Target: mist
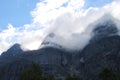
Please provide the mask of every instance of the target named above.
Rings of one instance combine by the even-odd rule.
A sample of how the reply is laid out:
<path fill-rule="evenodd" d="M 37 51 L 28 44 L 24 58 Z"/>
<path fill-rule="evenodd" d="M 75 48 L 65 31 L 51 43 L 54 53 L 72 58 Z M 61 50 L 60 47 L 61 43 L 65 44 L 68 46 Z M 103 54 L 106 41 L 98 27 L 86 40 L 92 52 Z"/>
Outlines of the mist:
<path fill-rule="evenodd" d="M 56 19 L 55 23 L 53 24 L 52 25 L 47 31 L 46 33 L 48 33 L 48 35 L 52 33 L 53 34 L 55 35 L 53 37 L 47 36 L 46 37 L 43 41 L 50 42 L 60 45 L 66 49 L 69 50 L 74 50 L 72 51 L 76 50 L 74 51 L 78 50 L 77 51 L 81 50 L 88 44 L 95 34 L 94 35 L 93 30 L 99 25 L 103 25 L 107 23 L 107 21 L 112 21 L 111 25 L 113 23 L 114 23 L 118 31 L 119 31 L 120 27 L 119 22 L 120 24 L 120 21 L 112 16 L 111 14 L 106 13 L 102 15 L 99 16 L 101 17 L 98 17 L 91 21 L 87 21 L 86 19 L 90 20 L 89 18 L 91 17 L 85 17 L 87 16 L 80 18 L 82 17 L 78 17 L 75 19 L 72 14 L 64 14 L 66 15 L 59 17 L 61 18 Z M 81 20 L 84 19 L 85 19 L 86 22 L 85 23 Z"/>
<path fill-rule="evenodd" d="M 119 21 L 120 19 L 118 14 L 120 14 L 120 12 L 118 8 L 119 6 L 116 4 L 120 4 L 113 1 L 112 3 L 104 6 L 100 8 L 92 8 L 92 7 L 87 9 L 87 10 L 82 11 L 82 15 L 81 13 L 75 14 L 77 13 L 66 13 L 56 18 L 53 22 L 47 29 L 45 33 L 48 33 L 49 36 L 50 33 L 54 33 L 55 35 L 56 36 L 52 37 L 52 38 L 48 36 L 44 37 L 48 40 L 45 41 L 55 43 L 60 45 L 69 50 L 82 50 L 89 42 L 93 37 L 94 33 L 93 35 L 93 30 L 95 29 L 97 25 L 103 25 L 107 22 L 105 21 L 109 21 L 111 20 L 116 26 L 118 30 L 119 31 L 120 31 L 120 21 Z M 119 35 L 120 32 L 118 32 Z"/>

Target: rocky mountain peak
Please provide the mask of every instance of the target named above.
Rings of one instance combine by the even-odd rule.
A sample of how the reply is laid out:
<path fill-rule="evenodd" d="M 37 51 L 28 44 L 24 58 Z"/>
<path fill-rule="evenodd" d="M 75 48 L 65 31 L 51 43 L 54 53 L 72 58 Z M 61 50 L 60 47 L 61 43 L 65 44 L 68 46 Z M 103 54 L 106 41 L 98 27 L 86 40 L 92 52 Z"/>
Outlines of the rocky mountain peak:
<path fill-rule="evenodd" d="M 21 48 L 20 44 L 15 44 L 5 52 L 2 53 L 2 56 L 14 56 L 19 54 L 23 52 L 23 50 Z"/>
<path fill-rule="evenodd" d="M 101 22 L 96 24 L 92 32 L 93 36 L 93 40 L 92 38 L 93 42 L 94 40 L 98 40 L 103 38 L 115 35 L 119 34 L 118 33 L 117 25 L 115 24 L 114 20 L 113 20 L 109 18 L 110 19 L 107 19 Z"/>

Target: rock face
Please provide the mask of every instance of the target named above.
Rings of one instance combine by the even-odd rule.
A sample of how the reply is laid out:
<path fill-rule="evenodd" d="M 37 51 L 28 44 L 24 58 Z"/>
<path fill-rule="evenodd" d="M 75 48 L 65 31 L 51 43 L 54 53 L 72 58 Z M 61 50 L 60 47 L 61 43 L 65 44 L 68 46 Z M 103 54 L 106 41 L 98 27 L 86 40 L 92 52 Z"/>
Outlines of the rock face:
<path fill-rule="evenodd" d="M 43 41 L 41 45 L 41 47 L 48 47 L 59 48 L 57 49 L 64 48 L 62 46 L 57 43 L 56 42 L 58 38 L 59 40 L 59 36 L 57 36 L 53 33 L 50 33 L 50 34 L 46 36 L 46 37 Z"/>
<path fill-rule="evenodd" d="M 23 53 L 23 51 L 20 46 L 19 44 L 14 44 L 11 48 L 6 51 L 7 52 L 2 53 L 2 56 L 9 57 L 18 55 L 22 53 Z"/>
<path fill-rule="evenodd" d="M 120 71 L 120 36 L 118 36 L 118 30 L 116 24 L 110 20 L 109 21 L 105 21 L 105 23 L 103 24 L 97 24 L 95 28 L 93 29 L 93 33 L 94 35 L 92 39 L 91 39 L 89 44 L 81 51 L 79 55 L 79 59 L 83 59 L 82 60 L 79 64 L 79 72 L 81 72 L 80 74 L 84 79 L 85 80 L 99 80 L 98 75 L 102 69 L 107 67 L 115 71 Z"/>
<path fill-rule="evenodd" d="M 70 66 L 69 63 L 71 60 L 71 55 L 68 53 L 60 49 L 51 47 L 47 47 L 43 48 L 39 50 L 34 51 L 30 51 L 24 52 L 19 55 L 13 56 L 15 57 L 8 58 L 4 57 L 4 58 L 5 59 L 1 58 L 0 67 L 0 80 L 17 80 L 18 76 L 20 72 L 21 71 L 29 67 L 31 66 L 29 65 L 33 63 L 31 62 L 35 62 L 41 65 L 45 75 L 54 74 L 52 75 L 59 76 L 65 76 L 67 72 L 67 70 L 69 67 Z M 9 53 L 8 51 L 7 53 Z M 2 55 L 1 57 L 3 57 Z"/>
<path fill-rule="evenodd" d="M 19 44 L 14 44 L 12 47 L 5 52 L 2 53 L 0 57 L 0 66 L 9 62 L 15 59 L 16 57 L 17 56 L 23 54 L 24 52 L 21 48 Z"/>
<path fill-rule="evenodd" d="M 20 59 L 15 59 L 15 60 L 8 63 L 2 66 L 0 66 L 0 80 L 18 80 L 19 75 L 21 71 L 27 69 L 31 66 L 32 62 L 29 61 L 23 58 L 18 58 Z"/>
<path fill-rule="evenodd" d="M 87 78 L 84 80 L 98 80 L 97 77 L 98 79 L 98 75 L 102 69 L 108 67 L 113 70 L 116 71 L 120 71 L 120 36 L 113 36 L 105 38 L 104 38 L 94 42 L 91 45 L 91 43 L 87 45 L 84 49 L 80 54 L 79 56 L 84 59 L 84 63 L 80 63 L 79 66 L 83 68 L 79 68 L 81 73 L 81 76 L 82 74 L 84 78 Z"/>
<path fill-rule="evenodd" d="M 41 49 L 33 51 L 29 51 L 25 52 L 20 48 L 20 45 L 15 45 L 9 49 L 0 56 L 0 80 L 17 80 L 18 76 L 20 72 L 21 71 L 29 67 L 33 61 L 34 62 L 38 63 L 42 66 L 44 74 L 46 75 L 51 74 L 55 75 L 57 77 L 63 77 L 67 75 L 68 73 L 73 74 L 80 76 L 84 80 L 99 80 L 98 75 L 101 70 L 106 67 L 108 67 L 113 70 L 116 71 L 120 71 L 120 36 L 116 34 L 118 33 L 118 31 L 117 27 L 114 22 L 113 23 L 110 19 L 109 21 L 106 21 L 105 24 L 98 24 L 93 30 L 93 34 L 94 34 L 88 45 L 82 50 L 77 53 L 76 52 L 72 52 L 70 53 L 64 50 L 63 48 L 50 46 L 42 47 Z M 53 34 L 49 34 L 50 38 L 52 38 L 56 35 Z M 43 41 L 44 46 L 45 45 L 50 44 L 46 41 Z"/>
<path fill-rule="evenodd" d="M 118 34 L 118 30 L 116 25 L 112 20 L 108 20 L 104 22 L 105 23 L 99 24 L 99 23 L 95 25 L 95 27 L 92 32 L 93 36 L 92 40 L 95 41 L 93 40 L 98 40 L 103 38 L 106 37 L 116 35 Z"/>

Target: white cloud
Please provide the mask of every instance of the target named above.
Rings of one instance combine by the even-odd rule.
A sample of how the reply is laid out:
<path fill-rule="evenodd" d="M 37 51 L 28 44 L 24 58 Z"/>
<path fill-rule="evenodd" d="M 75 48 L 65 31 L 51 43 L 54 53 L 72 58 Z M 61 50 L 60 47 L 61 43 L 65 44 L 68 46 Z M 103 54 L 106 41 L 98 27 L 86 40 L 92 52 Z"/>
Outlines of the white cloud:
<path fill-rule="evenodd" d="M 15 30 L 15 28 L 10 24 L 8 24 L 8 29 L 6 30 L 2 30 L 4 31 L 0 32 L 0 53 L 4 51 L 9 48 L 9 47 L 11 44 L 12 38 L 16 35 Z"/>
<path fill-rule="evenodd" d="M 22 27 L 18 28 L 13 27 L 11 24 L 8 24 L 8 29 L 4 30 L 0 33 L 0 43 L 1 41 L 0 46 L 0 51 L 1 51 L 0 53 L 7 50 L 10 46 L 16 43 L 22 44 L 22 48 L 25 50 L 34 50 L 39 48 L 40 47 L 40 43 L 43 42 L 40 40 L 43 40 L 43 36 L 42 38 L 43 32 L 44 30 L 41 29 L 41 27 L 35 27 L 38 25 L 32 24 L 27 24 Z"/>
<path fill-rule="evenodd" d="M 35 24 L 37 22 L 42 24 L 45 25 L 45 24 L 50 22 L 54 20 L 58 17 L 65 13 L 73 12 L 74 14 L 75 11 L 79 11 L 84 4 L 84 0 L 44 0 L 41 2 L 37 3 L 37 6 L 34 11 L 31 12 L 33 16 Z M 67 6 L 64 5 L 65 3 L 66 5 Z"/>
<path fill-rule="evenodd" d="M 38 30 L 24 31 L 22 34 L 18 39 L 18 43 L 23 44 L 22 47 L 26 48 L 24 49 L 34 50 L 39 48 L 41 43 L 43 39 L 43 31 L 39 29 Z"/>
<path fill-rule="evenodd" d="M 75 11 L 77 10 L 71 8 L 71 11 L 74 11 L 72 12 L 67 12 L 59 16 L 57 16 L 57 18 L 52 22 L 54 22 L 48 29 L 47 33 L 54 33 L 58 36 L 61 36 L 58 38 L 59 37 L 54 37 L 54 40 L 53 38 L 49 39 L 50 42 L 54 42 L 55 43 L 60 44 L 66 48 L 75 50 L 75 49 L 79 50 L 83 48 L 89 41 L 91 37 L 92 36 L 90 32 L 92 31 L 88 30 L 86 32 L 86 28 L 88 28 L 91 23 L 96 24 L 93 22 L 97 20 L 105 14 L 109 14 L 108 13 L 115 17 L 120 11 L 120 10 L 118 10 L 120 7 L 119 8 L 119 3 L 115 1 L 111 3 L 104 6 L 100 8 L 95 7 L 91 7 L 86 10 L 85 8 L 85 11 L 82 7 L 79 11 Z M 116 19 L 120 19 L 119 17 L 120 17 L 119 15 L 117 15 Z M 78 15 L 75 14 L 77 13 Z"/>
<path fill-rule="evenodd" d="M 38 49 L 42 41 L 48 33 L 54 32 L 57 36 L 62 36 L 57 39 L 51 40 L 52 41 L 57 43 L 63 45 L 63 46 L 71 49 L 76 48 L 82 49 L 88 42 L 91 36 L 88 32 L 85 32 L 85 30 L 88 26 L 91 22 L 92 23 L 106 13 L 108 13 L 112 14 L 115 18 L 120 19 L 120 4 L 119 0 L 117 2 L 116 0 L 111 3 L 104 6 L 100 8 L 95 7 L 91 7 L 87 9 L 83 9 L 84 3 L 85 5 L 85 0 L 44 0 L 38 3 L 37 3 L 36 7 L 31 13 L 31 14 L 33 18 L 33 22 L 30 24 L 26 24 L 18 28 L 13 27 L 11 24 L 8 24 L 8 29 L 4 30 L 1 32 L 0 33 L 0 53 L 8 49 L 10 46 L 11 45 L 15 43 L 19 43 L 26 49 L 31 49 L 29 50 Z M 78 45 L 79 43 L 79 47 Z"/>

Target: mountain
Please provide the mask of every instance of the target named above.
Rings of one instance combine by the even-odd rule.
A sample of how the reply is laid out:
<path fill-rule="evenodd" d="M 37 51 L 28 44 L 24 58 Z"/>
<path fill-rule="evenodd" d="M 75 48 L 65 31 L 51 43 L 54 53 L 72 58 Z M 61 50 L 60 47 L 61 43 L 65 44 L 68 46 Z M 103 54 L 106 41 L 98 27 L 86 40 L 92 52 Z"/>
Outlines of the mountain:
<path fill-rule="evenodd" d="M 20 46 L 20 44 L 14 44 L 12 47 L 5 52 L 2 53 L 2 56 L 7 56 L 5 57 L 9 56 L 7 57 L 11 56 L 15 56 L 20 54 L 24 52 L 23 51 Z"/>
<path fill-rule="evenodd" d="M 28 51 L 24 52 L 19 55 L 13 56 L 15 57 L 6 58 L 2 56 L 1 56 L 2 58 L 0 60 L 0 80 L 15 80 L 17 79 L 20 72 L 21 71 L 22 71 L 27 68 L 29 68 L 33 61 L 34 62 L 40 64 L 42 68 L 44 71 L 44 75 L 47 75 L 52 74 L 56 76 L 65 76 L 67 72 L 68 67 L 70 66 L 69 63 L 71 60 L 71 55 L 67 52 L 61 49 L 56 48 L 52 47 L 44 47 L 46 48 L 42 48 L 38 50 L 32 51 Z M 11 52 L 6 52 L 9 53 Z"/>
<path fill-rule="evenodd" d="M 50 35 L 49 33 L 43 41 L 41 45 L 41 49 L 43 46 L 43 48 L 46 47 L 52 47 L 60 49 L 64 48 L 63 47 L 57 43 L 56 42 L 58 41 L 56 41 L 59 37 L 60 36 L 56 36 L 54 33 L 50 33 Z"/>
<path fill-rule="evenodd" d="M 107 19 L 106 16 L 104 16 L 94 23 L 95 25 L 92 26 L 93 27 L 93 29 L 91 34 L 93 36 L 91 41 L 93 40 L 94 41 L 94 40 L 98 40 L 104 38 L 104 37 L 109 37 L 110 36 L 118 35 L 118 29 L 117 30 L 116 19 L 113 18 L 112 16 L 110 16 L 109 17 L 107 16 Z M 106 19 L 105 18 L 106 18 Z M 105 19 L 105 20 L 104 19 Z M 96 23 L 96 24 L 95 23 Z"/>
<path fill-rule="evenodd" d="M 102 72 L 102 69 L 107 68 L 105 67 L 109 68 L 114 71 L 120 71 L 120 36 L 118 34 L 118 30 L 116 25 L 112 20 L 108 20 L 103 23 L 105 24 L 99 24 L 95 25 L 95 27 L 92 32 L 93 32 L 94 36 L 93 37 L 90 41 L 90 42 L 79 54 L 79 59 L 82 59 L 82 62 L 80 62 L 78 67 L 80 74 L 84 79 L 85 80 L 99 80 L 98 76 L 101 70 Z"/>
<path fill-rule="evenodd" d="M 120 71 L 120 61 L 119 63 L 120 59 L 120 36 L 119 36 L 115 35 L 117 36 L 112 36 L 104 38 L 103 38 L 92 43 L 89 43 L 82 51 L 81 53 L 80 51 L 79 57 L 80 59 L 83 58 L 84 62 L 80 62 L 79 65 L 79 71 L 81 72 L 80 76 L 81 75 L 85 78 L 87 78 L 84 80 L 98 80 L 98 76 L 100 72 L 102 69 L 107 67 L 111 69 L 112 70 L 116 71 Z"/>
<path fill-rule="evenodd" d="M 17 80 L 18 76 L 19 76 L 20 72 L 30 67 L 33 61 L 34 62 L 40 64 L 43 70 L 44 75 L 47 75 L 52 74 L 56 77 L 64 77 L 68 75 L 68 74 L 80 76 L 83 80 L 100 80 L 98 76 L 102 69 L 106 68 L 106 67 L 114 71 L 120 71 L 120 37 L 118 34 L 118 27 L 114 21 L 114 19 L 108 19 L 104 21 L 102 22 L 104 23 L 100 23 L 98 22 L 95 26 L 94 24 L 92 32 L 91 34 L 93 35 L 91 39 L 87 45 L 81 50 L 78 52 L 72 52 L 66 51 L 63 47 L 56 43 L 55 43 L 57 36 L 53 33 L 49 34 L 44 40 L 40 49 L 32 51 L 22 51 L 19 44 L 16 44 L 14 45 L 0 56 L 0 80 Z"/>
<path fill-rule="evenodd" d="M 31 66 L 32 62 L 30 62 L 30 61 L 23 58 L 19 58 L 12 60 L 8 59 L 11 61 L 5 64 L 0 66 L 0 80 L 18 80 L 18 78 L 21 72 L 22 71 L 27 69 Z"/>
<path fill-rule="evenodd" d="M 21 48 L 20 45 L 21 44 L 15 44 L 6 51 L 1 54 L 0 59 L 0 66 L 5 64 L 11 61 L 12 61 L 18 56 L 25 53 L 24 52 Z"/>

